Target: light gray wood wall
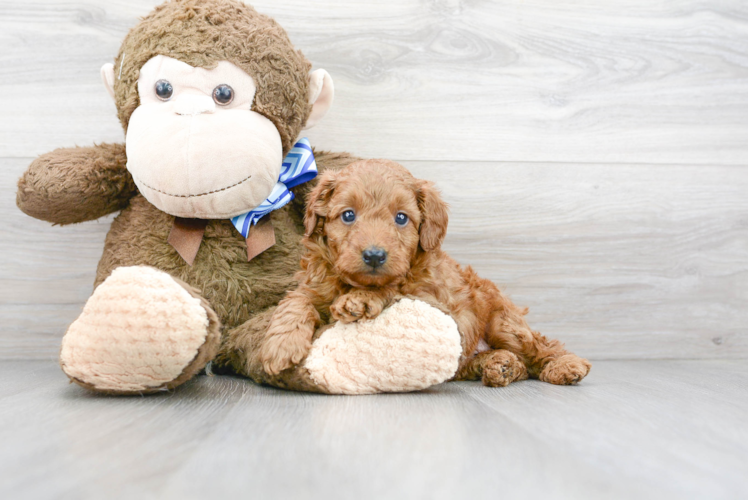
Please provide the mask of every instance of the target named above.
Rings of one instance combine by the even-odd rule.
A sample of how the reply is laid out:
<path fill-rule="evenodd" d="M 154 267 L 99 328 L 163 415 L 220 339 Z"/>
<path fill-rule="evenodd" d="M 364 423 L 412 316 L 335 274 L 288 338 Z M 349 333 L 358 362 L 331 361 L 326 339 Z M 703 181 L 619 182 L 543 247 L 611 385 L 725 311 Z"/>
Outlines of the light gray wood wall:
<path fill-rule="evenodd" d="M 316 67 L 328 69 L 336 83 L 336 101 L 330 115 L 308 135 L 316 147 L 399 160 L 420 176 L 436 180 L 453 208 L 447 247 L 455 257 L 496 281 L 520 304 L 531 306 L 530 321 L 543 332 L 566 341 L 570 348 L 592 358 L 745 358 L 748 352 L 748 4 L 740 0 L 609 1 L 355 1 L 267 0 L 252 2 L 261 11 L 275 16 Z M 66 325 L 76 317 L 88 295 L 109 222 L 105 220 L 60 229 L 27 217 L 15 209 L 15 181 L 34 156 L 58 147 L 124 140 L 113 105 L 99 81 L 99 67 L 113 58 L 126 31 L 159 2 L 89 0 L 16 2 L 0 0 L 0 216 L 4 222 L 0 242 L 0 310 L 5 321 L 0 334 L 0 358 L 54 358 Z"/>

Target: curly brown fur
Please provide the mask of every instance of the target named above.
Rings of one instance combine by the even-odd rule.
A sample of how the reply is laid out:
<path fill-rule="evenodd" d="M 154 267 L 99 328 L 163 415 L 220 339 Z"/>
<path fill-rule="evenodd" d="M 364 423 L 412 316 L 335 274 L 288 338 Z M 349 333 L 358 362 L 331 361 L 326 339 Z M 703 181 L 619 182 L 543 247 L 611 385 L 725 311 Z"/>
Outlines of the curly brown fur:
<path fill-rule="evenodd" d="M 260 311 L 277 304 L 287 291 L 295 286 L 294 274 L 302 253 L 303 217 L 298 203 L 292 203 L 270 214 L 275 230 L 276 244 L 251 261 L 247 261 L 245 240 L 228 220 L 209 220 L 203 240 L 193 265 L 189 266 L 166 240 L 175 218 L 159 210 L 138 194 L 114 220 L 105 241 L 104 251 L 97 270 L 95 286 L 104 281 L 115 268 L 123 266 L 148 265 L 164 271 L 198 289 L 211 304 L 226 329 L 238 326 Z M 337 153 L 315 152 L 318 170 L 340 169 L 355 160 L 351 155 Z M 303 190 L 310 190 L 308 186 L 302 185 L 292 190 L 303 199 Z"/>
<path fill-rule="evenodd" d="M 319 325 L 335 320 L 347 322 L 373 318 L 396 297 L 406 295 L 441 303 L 452 315 L 463 338 L 463 358 L 457 379 L 482 378 L 487 385 L 498 386 L 530 376 L 555 384 L 575 384 L 588 373 L 591 364 L 565 350 L 560 342 L 548 339 L 528 327 L 524 319 L 527 310 L 518 308 L 490 281 L 479 277 L 470 266 L 463 268 L 440 249 L 448 223 L 447 208 L 432 183 L 416 179 L 402 166 L 387 160 L 358 161 L 340 172 L 326 172 L 309 196 L 305 218 L 306 233 L 303 243 L 307 250 L 301 262 L 302 271 L 298 275 L 299 286 L 281 301 L 269 325 L 260 357 L 267 373 L 278 374 L 301 361 L 311 346 L 312 334 Z M 386 251 L 386 259 L 382 265 L 367 264 L 364 251 L 373 248 Z M 494 350 L 473 356 L 482 338 Z M 355 222 L 342 221 L 342 213 L 355 212 Z M 397 214 L 405 214 L 409 220 L 403 225 L 395 224 Z"/>
<path fill-rule="evenodd" d="M 318 390 L 302 369 L 286 371 L 278 377 L 268 377 L 252 359 L 266 328 L 252 319 L 275 307 L 287 291 L 295 286 L 294 276 L 302 250 L 300 242 L 303 234 L 303 199 L 313 183 L 303 184 L 293 189 L 297 199 L 271 214 L 277 243 L 254 260 L 247 262 L 245 241 L 228 220 L 210 220 L 206 228 L 204 238 L 193 265 L 189 266 L 166 241 L 175 218 L 159 210 L 138 194 L 125 167 L 124 145 L 99 145 L 94 147 L 55 150 L 37 159 L 19 181 L 18 206 L 27 214 L 55 223 L 64 224 L 93 219 L 122 208 L 121 213 L 113 220 L 96 274 L 95 286 L 101 284 L 118 266 L 149 265 L 165 271 L 193 287 L 209 302 L 224 329 L 218 357 L 213 361 L 217 368 L 248 376 L 259 382 L 286 388 L 311 391 Z M 348 154 L 314 151 L 319 171 L 342 168 L 357 159 Z"/>

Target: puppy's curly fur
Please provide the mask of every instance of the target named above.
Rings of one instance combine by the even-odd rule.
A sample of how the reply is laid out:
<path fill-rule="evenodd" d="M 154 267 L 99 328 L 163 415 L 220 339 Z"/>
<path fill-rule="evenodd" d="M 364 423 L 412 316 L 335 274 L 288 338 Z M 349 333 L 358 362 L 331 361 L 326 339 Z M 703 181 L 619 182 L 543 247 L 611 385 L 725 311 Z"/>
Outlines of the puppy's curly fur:
<path fill-rule="evenodd" d="M 260 355 L 266 372 L 274 375 L 301 362 L 311 348 L 312 336 L 318 326 L 334 321 L 350 322 L 375 318 L 392 301 L 405 295 L 421 299 L 451 313 L 461 333 L 464 353 L 455 380 L 481 379 L 486 386 L 501 386 L 530 377 L 555 384 L 575 384 L 587 375 L 591 366 L 588 361 L 566 351 L 558 340 L 550 340 L 529 328 L 524 319 L 527 309 L 518 308 L 490 281 L 480 278 L 470 266 L 462 267 L 440 249 L 448 225 L 448 210 L 432 182 L 415 179 L 402 165 L 386 160 L 358 161 L 338 172 L 326 171 L 307 200 L 304 244 L 306 249 L 297 278 L 300 285 L 281 301 L 270 323 Z"/>

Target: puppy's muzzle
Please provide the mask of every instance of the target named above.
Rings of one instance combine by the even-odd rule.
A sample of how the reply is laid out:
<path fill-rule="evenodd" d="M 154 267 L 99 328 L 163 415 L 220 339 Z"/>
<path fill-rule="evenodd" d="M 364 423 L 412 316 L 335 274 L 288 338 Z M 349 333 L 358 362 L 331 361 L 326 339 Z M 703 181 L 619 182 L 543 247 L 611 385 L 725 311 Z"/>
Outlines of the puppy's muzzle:
<path fill-rule="evenodd" d="M 362 259 L 365 264 L 375 269 L 382 266 L 386 262 L 387 258 L 387 252 L 383 249 L 379 247 L 369 247 L 362 252 Z"/>

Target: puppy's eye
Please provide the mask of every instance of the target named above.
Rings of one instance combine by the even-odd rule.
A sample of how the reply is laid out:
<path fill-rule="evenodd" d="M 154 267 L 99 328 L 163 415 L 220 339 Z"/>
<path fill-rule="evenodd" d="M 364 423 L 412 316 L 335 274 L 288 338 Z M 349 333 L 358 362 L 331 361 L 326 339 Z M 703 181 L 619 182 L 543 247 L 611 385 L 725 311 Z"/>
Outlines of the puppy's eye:
<path fill-rule="evenodd" d="M 341 219 L 345 224 L 351 224 L 355 221 L 356 217 L 355 212 L 352 210 L 347 210 L 341 214 Z"/>
<path fill-rule="evenodd" d="M 407 215 L 401 212 L 400 212 L 396 214 L 395 219 L 395 223 L 399 226 L 403 227 L 408 224 L 409 219 Z"/>
<path fill-rule="evenodd" d="M 234 91 L 230 86 L 225 84 L 221 84 L 214 89 L 213 94 L 213 98 L 216 103 L 223 106 L 227 105 L 233 101 L 234 97 Z"/>
<path fill-rule="evenodd" d="M 154 87 L 155 92 L 158 98 L 163 101 L 168 101 L 172 97 L 173 93 L 173 88 L 171 84 L 166 80 L 161 80 L 157 81 Z"/>

